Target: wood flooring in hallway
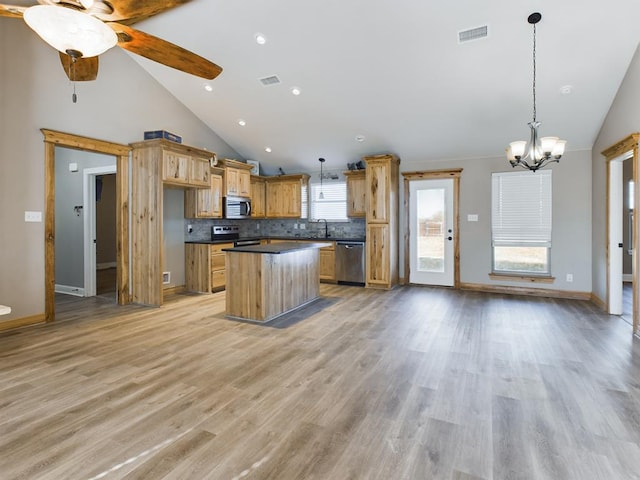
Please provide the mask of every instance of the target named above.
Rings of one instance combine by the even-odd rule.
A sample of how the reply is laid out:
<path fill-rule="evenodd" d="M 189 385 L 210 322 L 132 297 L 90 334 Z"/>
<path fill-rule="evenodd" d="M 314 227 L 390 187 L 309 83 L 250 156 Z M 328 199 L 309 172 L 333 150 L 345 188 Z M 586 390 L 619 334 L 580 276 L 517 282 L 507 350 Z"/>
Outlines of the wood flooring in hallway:
<path fill-rule="evenodd" d="M 640 344 L 625 321 L 605 314 L 588 302 L 462 292 L 442 288 L 402 287 L 388 292 L 322 284 L 325 300 L 273 327 L 224 319 L 224 292 L 207 296 L 174 295 L 162 308 L 120 307 L 102 298 L 59 298 L 57 323 L 0 333 L 0 479 L 12 479 L 172 479 L 191 480 L 290 479 L 597 480 L 640 479 Z"/>

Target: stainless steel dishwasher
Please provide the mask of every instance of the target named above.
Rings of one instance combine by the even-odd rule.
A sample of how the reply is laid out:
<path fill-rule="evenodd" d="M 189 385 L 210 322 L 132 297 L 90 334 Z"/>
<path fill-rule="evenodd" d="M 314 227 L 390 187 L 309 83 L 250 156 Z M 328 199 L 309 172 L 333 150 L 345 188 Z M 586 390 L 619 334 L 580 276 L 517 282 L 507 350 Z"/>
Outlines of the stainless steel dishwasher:
<path fill-rule="evenodd" d="M 336 268 L 336 280 L 340 283 L 361 284 L 365 284 L 365 243 L 358 241 L 337 241 L 335 249 L 336 257 L 335 256 Z"/>

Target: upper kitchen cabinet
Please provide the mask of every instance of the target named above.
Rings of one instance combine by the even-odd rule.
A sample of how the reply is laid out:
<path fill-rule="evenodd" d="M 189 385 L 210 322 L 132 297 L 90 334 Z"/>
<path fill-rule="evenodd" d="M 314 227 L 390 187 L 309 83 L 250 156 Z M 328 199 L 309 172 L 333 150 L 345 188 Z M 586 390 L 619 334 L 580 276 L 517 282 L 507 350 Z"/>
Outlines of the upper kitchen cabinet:
<path fill-rule="evenodd" d="M 250 181 L 251 183 L 251 218 L 264 218 L 266 215 L 266 181 L 264 177 L 255 175 L 251 175 Z"/>
<path fill-rule="evenodd" d="M 343 172 L 346 178 L 347 194 L 347 217 L 366 217 L 366 172 L 364 168 L 359 170 L 352 170 Z"/>
<path fill-rule="evenodd" d="M 391 219 L 393 213 L 397 216 L 398 200 L 398 173 L 399 159 L 393 155 L 379 155 L 377 156 L 365 157 L 366 165 L 366 215 L 367 223 L 388 223 Z"/>
<path fill-rule="evenodd" d="M 303 174 L 294 174 L 271 177 L 265 177 L 266 181 L 266 214 L 267 218 L 301 218 L 306 212 L 304 211 L 307 204 L 307 198 L 309 175 Z"/>
<path fill-rule="evenodd" d="M 243 162 L 230 159 L 221 159 L 217 164 L 225 169 L 224 192 L 224 196 L 228 196 L 251 197 L 251 177 L 250 170 L 254 167 Z"/>
<path fill-rule="evenodd" d="M 223 214 L 222 204 L 223 190 L 223 177 L 224 169 L 216 167 L 210 167 L 210 188 L 189 189 L 185 190 L 185 196 L 184 209 L 186 218 L 221 218 Z"/>
<path fill-rule="evenodd" d="M 211 152 L 201 151 L 176 143 L 161 139 L 151 140 L 145 142 L 157 142 L 158 145 L 149 146 L 152 148 L 159 148 L 159 154 L 162 158 L 162 182 L 179 186 L 208 187 L 210 179 L 210 164 Z"/>

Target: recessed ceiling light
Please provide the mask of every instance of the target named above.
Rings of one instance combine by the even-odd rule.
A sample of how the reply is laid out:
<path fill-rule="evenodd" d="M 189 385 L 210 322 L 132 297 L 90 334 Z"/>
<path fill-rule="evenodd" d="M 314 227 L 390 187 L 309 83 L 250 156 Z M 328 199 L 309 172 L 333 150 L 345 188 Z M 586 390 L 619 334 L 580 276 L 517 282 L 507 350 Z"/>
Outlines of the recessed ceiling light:
<path fill-rule="evenodd" d="M 301 91 L 299 87 L 295 87 L 295 86 L 291 88 L 291 93 L 296 96 L 300 95 L 301 93 Z"/>
<path fill-rule="evenodd" d="M 240 119 L 239 118 L 238 123 L 240 126 L 244 126 L 246 125 L 246 121 L 242 119 Z"/>
<path fill-rule="evenodd" d="M 266 44 L 267 40 L 265 36 L 261 33 L 256 33 L 254 38 L 255 38 L 256 43 L 260 44 L 258 45 L 262 45 Z"/>
<path fill-rule="evenodd" d="M 272 149 L 269 147 L 265 147 L 265 152 L 270 153 L 272 152 Z"/>
<path fill-rule="evenodd" d="M 560 90 L 561 94 L 566 95 L 568 95 L 572 93 L 573 87 L 572 85 L 565 85 L 560 88 Z"/>
<path fill-rule="evenodd" d="M 365 136 L 361 134 L 360 134 L 355 137 L 355 140 L 359 142 L 363 142 L 365 140 Z"/>
<path fill-rule="evenodd" d="M 210 84 L 206 83 L 208 84 L 204 84 L 204 89 L 209 92 L 213 91 L 213 87 Z"/>

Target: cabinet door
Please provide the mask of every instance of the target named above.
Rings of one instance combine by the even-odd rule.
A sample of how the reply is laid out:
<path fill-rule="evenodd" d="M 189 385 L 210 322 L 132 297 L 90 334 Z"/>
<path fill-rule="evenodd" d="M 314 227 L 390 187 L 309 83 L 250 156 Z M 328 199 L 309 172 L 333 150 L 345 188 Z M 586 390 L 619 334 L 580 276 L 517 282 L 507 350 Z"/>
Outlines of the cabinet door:
<path fill-rule="evenodd" d="M 251 216 L 255 218 L 261 218 L 265 216 L 266 212 L 265 207 L 266 207 L 265 202 L 265 184 L 264 180 L 260 179 L 254 179 L 252 176 L 251 181 L 251 187 L 252 211 Z"/>
<path fill-rule="evenodd" d="M 390 271 L 390 228 L 388 224 L 369 224 L 366 229 L 366 280 L 367 286 L 373 286 L 389 288 L 391 284 Z"/>
<path fill-rule="evenodd" d="M 389 189 L 388 185 L 389 177 L 389 166 L 388 162 L 382 161 L 372 161 L 368 163 L 366 171 L 366 184 L 367 222 L 382 223 L 389 223 Z"/>
<path fill-rule="evenodd" d="M 206 189 L 201 188 L 185 189 L 185 218 L 222 218 L 222 177 L 213 173 L 210 177 L 210 188 Z"/>
<path fill-rule="evenodd" d="M 250 181 L 251 176 L 249 170 L 239 170 L 238 173 L 237 187 L 238 195 L 244 197 L 251 197 L 251 179 Z"/>
<path fill-rule="evenodd" d="M 211 199 L 211 216 L 215 218 L 222 218 L 223 210 L 222 204 L 223 190 L 223 181 L 222 176 L 213 174 L 215 175 L 211 175 L 211 187 L 210 191 Z"/>
<path fill-rule="evenodd" d="M 163 151 L 163 181 L 167 183 L 180 184 L 188 184 L 189 178 L 189 167 L 191 163 L 191 157 L 187 155 L 183 155 L 168 151 Z"/>
<path fill-rule="evenodd" d="M 324 248 L 320 250 L 320 255 L 319 276 L 321 280 L 335 281 L 335 250 L 331 249 L 324 249 Z"/>
<path fill-rule="evenodd" d="M 192 158 L 190 174 L 189 179 L 189 183 L 194 186 L 210 187 L 210 164 L 208 160 L 199 158 Z"/>
<path fill-rule="evenodd" d="M 274 218 L 281 216 L 282 204 L 282 183 L 278 182 L 271 181 L 266 184 L 266 213 L 267 217 Z"/>
<path fill-rule="evenodd" d="M 282 201 L 280 206 L 281 216 L 291 218 L 299 218 L 301 215 L 301 186 L 299 181 L 287 181 L 281 183 L 281 199 Z"/>
<path fill-rule="evenodd" d="M 347 188 L 347 217 L 364 217 L 366 214 L 366 179 L 363 170 L 362 175 L 349 175 L 346 180 Z"/>
<path fill-rule="evenodd" d="M 225 170 L 225 191 L 227 196 L 238 196 L 238 170 L 234 168 L 227 167 Z"/>

